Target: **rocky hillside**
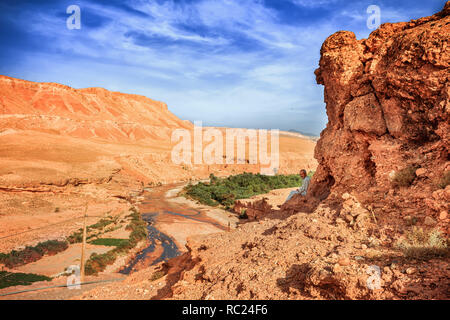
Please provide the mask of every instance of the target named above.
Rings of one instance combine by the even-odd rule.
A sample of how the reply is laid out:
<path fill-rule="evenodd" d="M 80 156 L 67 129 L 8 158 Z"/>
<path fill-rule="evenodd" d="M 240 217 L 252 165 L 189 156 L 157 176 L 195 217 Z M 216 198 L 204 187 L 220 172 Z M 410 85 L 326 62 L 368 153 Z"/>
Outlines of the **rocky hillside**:
<path fill-rule="evenodd" d="M 357 40 L 353 33 L 342 31 L 332 35 L 323 43 L 319 68 L 316 72 L 318 83 L 324 85 L 329 123 L 322 133 L 315 152 L 319 167 L 313 179 L 309 196 L 305 198 L 297 196 L 279 209 L 255 205 L 268 211 L 264 219 L 246 224 L 229 233 L 191 238 L 187 245 L 189 252 L 179 258 L 133 275 L 125 283 L 86 293 L 82 298 L 225 299 L 450 299 L 450 261 L 448 247 L 450 189 L 448 174 L 450 167 L 448 155 L 450 93 L 449 80 L 450 48 L 448 43 L 450 31 L 450 1 L 442 11 L 432 16 L 408 22 L 383 25 L 366 39 Z"/>
<path fill-rule="evenodd" d="M 449 120 L 450 102 L 449 68 L 450 62 L 449 36 L 450 32 L 450 2 L 442 11 L 432 16 L 402 23 L 384 24 L 370 35 L 368 39 L 357 40 L 353 33 L 344 31 L 338 32 L 326 39 L 321 50 L 320 68 L 316 70 L 317 82 L 325 86 L 325 99 L 329 121 L 316 147 L 315 156 L 320 165 L 314 179 L 313 195 L 320 196 L 332 190 L 341 190 L 373 194 L 372 203 L 389 192 L 389 196 L 404 194 L 410 201 L 402 203 L 395 199 L 399 207 L 407 206 L 422 210 L 430 215 L 435 215 L 446 208 L 435 201 L 444 200 L 442 192 L 433 193 L 450 169 L 448 148 L 450 140 L 450 124 Z M 405 192 L 391 188 L 398 178 L 409 170 L 413 172 L 410 181 L 399 182 L 406 187 Z"/>
<path fill-rule="evenodd" d="M 79 138 L 96 138 L 114 142 L 161 140 L 169 140 L 172 128 L 192 128 L 192 124 L 181 120 L 168 111 L 166 104 L 142 96 L 113 92 L 100 88 L 74 89 L 70 87 L 54 83 L 38 83 L 0 76 L 0 128 L 31 130 L 56 133 Z"/>

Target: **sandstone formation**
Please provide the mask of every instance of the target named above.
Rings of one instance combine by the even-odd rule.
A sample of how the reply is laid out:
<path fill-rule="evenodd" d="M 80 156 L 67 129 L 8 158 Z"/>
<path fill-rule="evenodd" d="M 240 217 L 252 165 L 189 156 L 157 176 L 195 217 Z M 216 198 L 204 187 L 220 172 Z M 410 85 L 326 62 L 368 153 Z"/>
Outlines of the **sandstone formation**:
<path fill-rule="evenodd" d="M 12 130 L 31 130 L 70 136 L 77 138 L 96 138 L 113 142 L 129 142 L 159 140 L 169 140 L 172 128 L 192 128 L 192 124 L 179 119 L 169 111 L 166 104 L 143 96 L 113 92 L 100 88 L 76 89 L 63 85 L 54 83 L 37 83 L 0 76 L 0 90 L 2 94 L 0 98 L 0 128 Z"/>
<path fill-rule="evenodd" d="M 421 197 L 432 192 L 429 188 L 434 180 L 439 178 L 450 169 L 448 150 L 450 135 L 450 124 L 449 120 L 450 102 L 449 68 L 450 58 L 449 36 L 450 32 L 450 6 L 448 2 L 444 9 L 435 15 L 408 22 L 383 24 L 366 39 L 358 40 L 352 32 L 340 31 L 327 38 L 321 49 L 320 67 L 316 71 L 317 82 L 325 86 L 325 99 L 329 121 L 319 140 L 315 153 L 319 166 L 313 182 L 312 194 L 318 196 L 329 191 L 331 186 L 334 190 L 384 192 L 390 189 L 392 174 L 411 165 L 428 171 L 412 184 L 419 188 Z"/>
<path fill-rule="evenodd" d="M 246 203 L 242 201 L 236 201 L 233 210 L 236 214 L 240 215 L 245 213 L 248 218 L 252 220 L 257 220 L 263 217 L 269 213 L 270 214 L 272 210 L 272 206 L 267 202 L 267 198 L 264 198 L 259 201 Z"/>

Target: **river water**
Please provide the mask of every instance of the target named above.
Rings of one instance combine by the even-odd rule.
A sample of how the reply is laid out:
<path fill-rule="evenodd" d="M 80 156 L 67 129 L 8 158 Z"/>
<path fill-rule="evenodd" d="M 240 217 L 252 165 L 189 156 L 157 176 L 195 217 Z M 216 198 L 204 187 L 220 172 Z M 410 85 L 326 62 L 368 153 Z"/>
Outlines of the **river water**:
<path fill-rule="evenodd" d="M 148 238 L 149 245 L 143 250 L 136 255 L 128 265 L 119 271 L 121 274 L 129 274 L 136 270 L 138 265 L 139 268 L 151 266 L 163 261 L 179 256 L 182 252 L 175 242 L 173 238 L 157 229 L 156 225 L 160 225 L 164 223 L 171 223 L 174 218 L 183 220 L 185 219 L 207 224 L 212 225 L 222 230 L 226 229 L 224 226 L 214 221 L 208 217 L 201 211 L 190 207 L 186 204 L 174 203 L 167 200 L 166 195 L 168 191 L 181 186 L 182 185 L 167 185 L 165 186 L 157 187 L 145 192 L 144 195 L 145 199 L 139 207 L 143 220 L 147 222 Z M 155 258 L 154 253 L 158 245 L 162 246 L 162 254 Z"/>

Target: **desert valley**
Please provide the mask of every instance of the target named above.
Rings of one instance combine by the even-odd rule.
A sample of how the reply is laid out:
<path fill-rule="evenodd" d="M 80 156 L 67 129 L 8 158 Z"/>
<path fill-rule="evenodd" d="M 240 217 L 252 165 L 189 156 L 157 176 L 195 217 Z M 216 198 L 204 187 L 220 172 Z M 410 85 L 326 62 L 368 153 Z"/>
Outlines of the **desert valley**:
<path fill-rule="evenodd" d="M 407 22 L 383 24 L 366 39 L 358 40 L 353 32 L 339 31 L 328 37 L 322 45 L 319 67 L 315 72 L 317 83 L 324 86 L 328 123 L 319 138 L 283 131 L 279 133 L 279 166 L 275 176 L 297 174 L 305 168 L 312 177 L 307 196 L 295 195 L 289 202 L 284 200 L 295 187 L 276 189 L 234 202 L 232 206 L 210 206 L 185 196 L 182 189 L 189 184 L 216 180 L 244 173 L 261 173 L 261 164 L 252 164 L 247 151 L 243 163 L 202 164 L 175 164 L 170 156 L 175 144 L 171 136 L 177 128 L 194 134 L 194 124 L 175 116 L 166 104 L 143 96 L 109 91 L 101 88 L 76 89 L 57 83 L 39 83 L 0 75 L 0 254 L 0 266 L 7 275 L 21 273 L 43 276 L 42 280 L 26 286 L 17 284 L 0 288 L 0 299 L 406 299 L 450 299 L 450 268 L 449 241 L 450 165 L 448 149 L 450 142 L 450 46 L 450 1 L 442 10 L 434 15 Z M 66 290 L 67 267 L 79 264 L 83 223 L 87 223 L 86 281 L 94 282 L 78 290 Z M 114 259 L 104 262 L 94 256 L 109 253 L 113 247 Z M 30 250 L 51 240 L 51 249 Z M 124 246 L 107 243 L 111 240 L 128 240 Z M 17 253 L 28 251 L 23 258 Z M 54 286 L 42 291 L 31 290 Z M 224 133 L 228 128 L 215 128 Z"/>
<path fill-rule="evenodd" d="M 65 239 L 82 227 L 87 203 L 87 224 L 92 225 L 108 216 L 116 218 L 125 216 L 130 208 L 142 201 L 144 190 L 158 186 L 207 179 L 211 173 L 222 176 L 246 172 L 260 172 L 261 164 L 238 164 L 236 160 L 231 164 L 174 164 L 171 159 L 171 152 L 175 144 L 171 138 L 172 131 L 182 129 L 193 132 L 194 128 L 192 122 L 180 120 L 170 112 L 165 104 L 145 97 L 111 92 L 101 88 L 75 89 L 62 85 L 49 83 L 36 83 L 2 76 L 0 80 L 1 100 L 1 189 L 0 235 L 2 239 L 1 250 L 5 253 L 49 240 Z M 280 132 L 280 173 L 297 173 L 303 167 L 313 171 L 318 164 L 312 156 L 316 142 L 312 138 L 289 132 Z M 66 263 L 46 270 L 51 261 L 44 265 L 44 271 L 35 266 L 31 268 L 21 267 L 17 271 L 39 271 L 49 276 L 63 272 L 64 268 L 79 261 L 80 246 L 75 244 Z M 107 248 L 91 249 L 88 253 L 104 253 Z M 221 230 L 213 227 L 212 233 Z M 219 128 L 222 133 L 226 128 Z"/>

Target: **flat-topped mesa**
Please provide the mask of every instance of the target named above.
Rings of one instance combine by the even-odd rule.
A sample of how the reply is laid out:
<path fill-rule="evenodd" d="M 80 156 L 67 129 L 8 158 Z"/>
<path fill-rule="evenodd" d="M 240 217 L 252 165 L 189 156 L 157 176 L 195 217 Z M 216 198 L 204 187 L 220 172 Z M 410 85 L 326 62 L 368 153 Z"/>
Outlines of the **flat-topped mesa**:
<path fill-rule="evenodd" d="M 349 191 L 386 190 L 392 187 L 392 179 L 396 172 L 407 167 L 421 168 L 430 174 L 414 180 L 413 185 L 432 193 L 432 183 L 450 169 L 448 153 L 450 134 L 450 87 L 449 82 L 450 48 L 449 44 L 450 26 L 450 0 L 442 11 L 432 16 L 406 22 L 383 24 L 366 39 L 358 40 L 352 32 L 340 31 L 327 38 L 321 48 L 320 67 L 315 71 L 317 82 L 325 87 L 324 94 L 329 122 L 322 133 L 315 150 L 315 156 L 320 165 L 313 179 L 310 191 L 316 197 L 325 196 L 331 191 Z"/>
<path fill-rule="evenodd" d="M 191 124 L 181 120 L 169 111 L 165 103 L 153 100 L 144 96 L 114 92 L 101 88 L 74 89 L 68 86 L 54 83 L 40 83 L 0 76 L 0 128 L 43 131 L 52 130 L 60 134 L 83 138 L 93 137 L 113 141 L 133 141 L 147 139 L 155 140 L 161 138 L 170 139 L 170 131 L 174 128 L 192 128 Z"/>

